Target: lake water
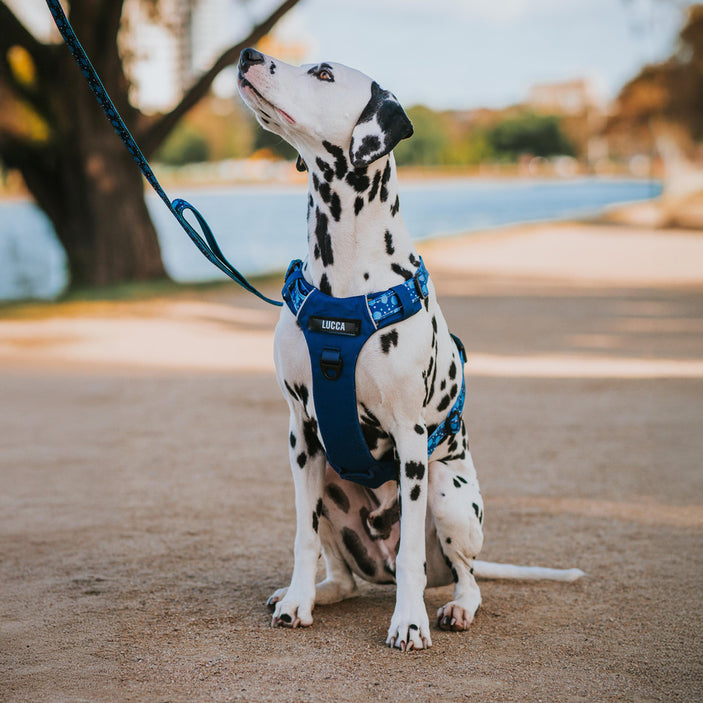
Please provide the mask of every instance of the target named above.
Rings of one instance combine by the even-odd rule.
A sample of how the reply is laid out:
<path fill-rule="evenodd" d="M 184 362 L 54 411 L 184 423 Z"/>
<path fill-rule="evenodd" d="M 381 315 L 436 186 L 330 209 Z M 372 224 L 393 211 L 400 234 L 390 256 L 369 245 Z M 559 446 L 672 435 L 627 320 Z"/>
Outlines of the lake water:
<path fill-rule="evenodd" d="M 487 229 L 515 223 L 590 216 L 613 204 L 656 197 L 661 191 L 660 183 L 632 180 L 589 178 L 566 181 L 456 179 L 400 183 L 402 213 L 412 237 L 417 240 Z M 257 185 L 173 192 L 169 196 L 184 198 L 193 204 L 207 219 L 225 254 L 243 274 L 252 275 L 284 270 L 291 259 L 304 257 L 306 250 L 306 206 L 305 187 L 281 187 Z M 67 285 L 66 258 L 48 220 L 33 203 L 22 202 L 0 202 L 0 299 L 55 298 Z M 161 201 L 149 193 L 147 200 L 159 236 L 165 267 L 174 280 L 185 282 L 214 280 L 224 276 L 199 253 Z"/>

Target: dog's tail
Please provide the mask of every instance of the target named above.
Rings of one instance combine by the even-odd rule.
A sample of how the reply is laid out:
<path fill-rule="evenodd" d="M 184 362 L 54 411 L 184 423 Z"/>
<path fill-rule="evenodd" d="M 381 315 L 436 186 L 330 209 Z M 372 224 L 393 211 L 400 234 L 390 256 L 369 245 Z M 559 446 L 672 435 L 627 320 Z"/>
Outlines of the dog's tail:
<path fill-rule="evenodd" d="M 532 566 L 522 566 L 474 560 L 473 569 L 474 576 L 484 579 L 536 580 L 549 580 L 567 582 L 575 581 L 586 574 L 578 568 L 560 569 Z"/>

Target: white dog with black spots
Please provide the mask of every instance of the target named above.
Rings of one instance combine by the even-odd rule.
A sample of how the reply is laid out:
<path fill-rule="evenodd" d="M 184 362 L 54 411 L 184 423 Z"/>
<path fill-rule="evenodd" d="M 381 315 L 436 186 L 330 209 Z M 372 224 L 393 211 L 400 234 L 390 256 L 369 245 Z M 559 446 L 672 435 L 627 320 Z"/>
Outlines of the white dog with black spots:
<path fill-rule="evenodd" d="M 420 312 L 373 335 L 359 353 L 356 372 L 358 414 L 364 438 L 374 457 L 396 460 L 399 478 L 373 490 L 342 479 L 328 464 L 313 402 L 311 364 L 304 336 L 292 312 L 284 305 L 275 335 L 274 349 L 277 378 L 290 409 L 289 453 L 294 482 L 297 519 L 291 584 L 270 596 L 274 625 L 292 627 L 312 625 L 314 605 L 338 602 L 357 594 L 356 576 L 374 583 L 396 583 L 396 603 L 385 643 L 405 651 L 431 647 L 430 625 L 424 601 L 424 588 L 455 583 L 453 598 L 436 615 L 439 628 L 458 631 L 468 629 L 482 600 L 475 577 L 576 579 L 582 571 L 493 564 L 476 560 L 483 543 L 483 503 L 463 421 L 459 432 L 444 439 L 427 459 L 428 436 L 444 421 L 461 388 L 462 365 L 431 283 Z M 242 98 L 264 128 L 281 136 L 299 152 L 298 169 L 309 171 L 308 251 L 303 270 L 306 280 L 327 295 L 342 298 L 384 291 L 412 277 L 421 263 L 401 216 L 393 148 L 414 130 L 396 97 L 360 72 L 332 62 L 297 68 L 247 48 L 240 57 L 238 84 Z M 326 579 L 315 585 L 316 570 L 321 550 L 326 564 Z"/>

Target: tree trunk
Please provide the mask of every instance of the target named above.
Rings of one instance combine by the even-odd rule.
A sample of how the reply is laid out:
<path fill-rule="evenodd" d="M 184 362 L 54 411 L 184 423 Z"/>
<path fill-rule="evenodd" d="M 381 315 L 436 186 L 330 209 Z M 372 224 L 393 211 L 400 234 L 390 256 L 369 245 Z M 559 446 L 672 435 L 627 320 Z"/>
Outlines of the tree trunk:
<path fill-rule="evenodd" d="M 157 279 L 166 277 L 157 236 L 145 203 L 143 183 L 139 169 L 95 103 L 78 107 L 77 114 L 90 108 L 95 114 L 95 119 L 77 118 L 80 128 L 74 131 L 74 139 L 66 140 L 50 153 L 36 153 L 32 159 L 25 158 L 19 166 L 27 186 L 39 205 L 49 217 L 68 258 L 71 286 L 106 285 L 127 281 Z"/>
<path fill-rule="evenodd" d="M 5 164 L 20 171 L 30 192 L 50 219 L 67 255 L 71 286 L 106 285 L 128 281 L 166 278 L 157 236 L 146 206 L 141 172 L 100 108 L 66 47 L 39 45 L 26 38 L 5 10 L 5 17 L 15 30 L 16 41 L 21 40 L 30 47 L 37 70 L 37 84 L 20 96 L 29 99 L 49 126 L 49 137 L 40 141 L 24 141 L 0 134 L 1 151 Z M 74 3 L 73 23 L 105 86 L 130 129 L 134 129 L 139 113 L 128 103 L 128 83 L 124 75 L 116 41 L 122 3 L 112 2 L 87 4 Z M 0 78 L 13 79 L 4 66 Z M 23 90 L 14 82 L 15 91 Z"/>

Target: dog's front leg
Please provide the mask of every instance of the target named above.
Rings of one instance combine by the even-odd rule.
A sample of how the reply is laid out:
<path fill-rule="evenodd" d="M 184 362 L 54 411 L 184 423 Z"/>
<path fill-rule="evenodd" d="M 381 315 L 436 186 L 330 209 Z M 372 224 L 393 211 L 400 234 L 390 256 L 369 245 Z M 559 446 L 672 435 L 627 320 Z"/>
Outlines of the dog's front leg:
<path fill-rule="evenodd" d="M 404 650 L 423 649 L 431 646 L 429 622 L 424 602 L 424 589 L 426 584 L 425 561 L 425 524 L 428 491 L 427 458 L 427 436 L 423 425 L 415 424 L 415 430 L 395 437 L 400 463 L 399 487 L 401 511 L 400 524 L 400 545 L 396 563 L 396 604 L 386 642 L 388 646 Z"/>
<path fill-rule="evenodd" d="M 315 599 L 315 580 L 318 560 L 320 554 L 319 521 L 322 510 L 322 500 L 326 460 L 324 452 L 316 437 L 316 421 L 310 418 L 302 419 L 292 415 L 291 420 L 290 445 L 289 450 L 295 490 L 296 520 L 296 533 L 294 547 L 294 567 L 290 585 L 284 597 L 276 604 L 271 625 L 288 627 L 309 626 L 313 623 L 312 613 Z"/>

